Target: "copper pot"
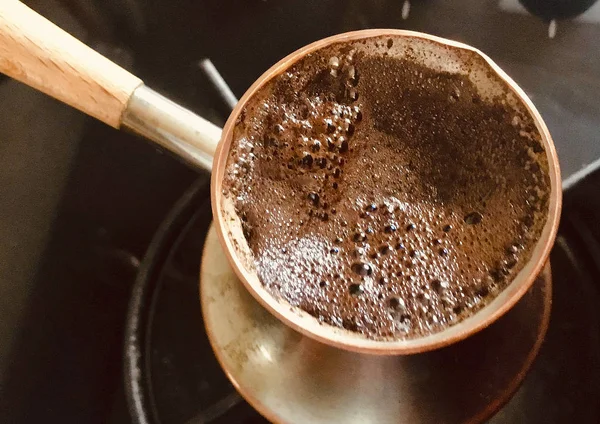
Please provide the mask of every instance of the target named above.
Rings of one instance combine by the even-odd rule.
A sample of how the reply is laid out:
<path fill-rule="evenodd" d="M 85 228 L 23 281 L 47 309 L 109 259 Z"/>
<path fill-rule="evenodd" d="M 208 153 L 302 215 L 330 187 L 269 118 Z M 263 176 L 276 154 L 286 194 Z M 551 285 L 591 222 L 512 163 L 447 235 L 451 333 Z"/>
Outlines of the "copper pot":
<path fill-rule="evenodd" d="M 229 262 L 248 291 L 270 312 L 290 327 L 318 341 L 347 350 L 384 355 L 416 353 L 434 349 L 459 341 L 488 326 L 513 306 L 531 286 L 546 262 L 557 232 L 561 206 L 561 183 L 557 155 L 548 130 L 540 115 L 522 89 L 490 59 L 478 50 L 464 44 L 421 33 L 390 29 L 365 30 L 341 34 L 318 41 L 300 49 L 283 59 L 268 70 L 251 86 L 235 107 L 221 133 L 217 127 L 152 91 L 137 78 L 79 42 L 16 0 L 6 0 L 0 3 L 0 70 L 117 128 L 124 126 L 134 130 L 176 153 L 192 163 L 210 169 L 212 164 L 212 206 L 218 234 Z M 333 43 L 379 36 L 393 36 L 408 45 L 431 51 L 427 66 L 452 71 L 466 59 L 480 64 L 469 71 L 469 75 L 481 91 L 507 90 L 531 115 L 540 134 L 548 160 L 551 189 L 547 221 L 530 260 L 507 287 L 490 303 L 472 316 L 440 332 L 418 339 L 376 341 L 354 332 L 319 323 L 314 317 L 275 298 L 263 287 L 248 261 L 241 257 L 233 245 L 248 247 L 233 207 L 222 194 L 222 183 L 236 119 L 247 102 L 261 86 L 306 55 Z M 504 82 L 502 89 L 485 75 L 490 71 Z M 437 54 L 441 59 L 432 59 Z"/>
<path fill-rule="evenodd" d="M 339 34 L 310 44 L 292 53 L 267 70 L 246 92 L 233 111 L 223 129 L 220 142 L 216 150 L 211 183 L 212 205 L 218 235 L 230 263 L 238 276 L 250 293 L 269 311 L 290 327 L 318 341 L 340 348 L 360 352 L 386 355 L 416 353 L 439 348 L 459 341 L 488 326 L 512 307 L 530 287 L 546 263 L 555 238 L 559 222 L 562 195 L 560 173 L 555 147 L 548 130 L 538 111 L 524 92 L 501 68 L 485 55 L 473 47 L 427 34 L 395 29 L 374 29 Z M 469 75 L 482 92 L 500 90 L 485 73 L 490 70 L 507 84 L 504 89 L 513 92 L 516 100 L 524 106 L 533 119 L 540 134 L 548 160 L 551 189 L 547 221 L 529 261 L 508 286 L 490 303 L 472 316 L 440 332 L 424 337 L 407 340 L 392 340 L 376 341 L 354 332 L 318 322 L 316 318 L 303 311 L 275 298 L 265 289 L 250 265 L 237 254 L 235 246 L 247 246 L 246 242 L 232 204 L 223 196 L 221 186 L 224 176 L 226 163 L 233 136 L 233 130 L 238 116 L 248 101 L 264 84 L 308 54 L 334 43 L 357 40 L 373 37 L 387 37 L 398 37 L 408 45 L 428 50 L 433 54 L 425 55 L 431 61 L 425 65 L 450 71 L 458 65 L 468 60 L 472 63 L 482 63 L 481 67 L 471 65 Z M 396 38 L 393 45 L 399 44 Z M 479 61 L 472 58 L 484 59 Z"/>

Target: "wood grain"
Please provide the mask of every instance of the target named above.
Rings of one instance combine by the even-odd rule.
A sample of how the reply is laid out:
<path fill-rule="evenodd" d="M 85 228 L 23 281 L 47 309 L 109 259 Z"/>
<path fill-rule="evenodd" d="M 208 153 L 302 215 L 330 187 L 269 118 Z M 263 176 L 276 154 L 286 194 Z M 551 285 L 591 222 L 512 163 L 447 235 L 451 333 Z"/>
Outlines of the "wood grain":
<path fill-rule="evenodd" d="M 116 128 L 120 126 L 122 114 L 133 91 L 142 84 L 141 80 L 93 50 L 17 0 L 0 0 L 0 71 L 16 79 Z"/>

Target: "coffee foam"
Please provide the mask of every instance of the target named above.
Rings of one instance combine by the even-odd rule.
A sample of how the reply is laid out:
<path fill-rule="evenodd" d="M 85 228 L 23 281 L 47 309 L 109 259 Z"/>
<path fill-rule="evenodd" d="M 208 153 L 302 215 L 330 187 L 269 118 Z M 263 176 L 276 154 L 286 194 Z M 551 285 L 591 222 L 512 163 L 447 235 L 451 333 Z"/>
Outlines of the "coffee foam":
<path fill-rule="evenodd" d="M 232 217 L 240 221 L 248 246 L 235 246 L 250 271 L 256 272 L 266 289 L 275 296 L 311 314 L 322 322 L 360 332 L 371 338 L 409 338 L 435 333 L 473 314 L 492 299 L 507 285 L 528 259 L 546 218 L 549 186 L 548 167 L 537 129 L 517 98 L 478 55 L 425 40 L 399 37 L 387 37 L 334 45 L 307 56 L 261 88 L 245 106 L 237 121 L 224 182 L 224 202 L 236 210 Z"/>

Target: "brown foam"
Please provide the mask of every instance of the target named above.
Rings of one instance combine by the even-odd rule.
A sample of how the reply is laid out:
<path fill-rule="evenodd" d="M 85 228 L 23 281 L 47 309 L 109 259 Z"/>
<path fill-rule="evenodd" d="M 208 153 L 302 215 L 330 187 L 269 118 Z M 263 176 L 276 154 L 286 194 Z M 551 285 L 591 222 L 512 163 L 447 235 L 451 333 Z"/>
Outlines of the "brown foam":
<path fill-rule="evenodd" d="M 526 263 L 546 221 L 549 185 L 546 160 L 535 125 L 508 90 L 498 90 L 501 81 L 490 73 L 484 75 L 475 55 L 462 57 L 463 67 L 452 73 L 426 66 L 404 39 L 386 38 L 359 43 L 338 44 L 309 55 L 263 87 L 245 106 L 236 126 L 224 184 L 224 194 L 234 200 L 260 281 L 272 294 L 308 312 L 323 322 L 361 332 L 372 338 L 409 338 L 437 332 L 471 315 L 495 297 Z M 472 83 L 483 77 L 497 90 L 484 92 Z"/>

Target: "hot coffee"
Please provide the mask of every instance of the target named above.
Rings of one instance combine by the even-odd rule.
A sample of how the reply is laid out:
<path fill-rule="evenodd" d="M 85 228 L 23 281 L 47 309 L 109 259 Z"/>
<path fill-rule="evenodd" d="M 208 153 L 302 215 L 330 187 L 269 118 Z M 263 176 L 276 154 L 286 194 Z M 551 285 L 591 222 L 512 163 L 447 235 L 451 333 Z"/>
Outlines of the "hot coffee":
<path fill-rule="evenodd" d="M 524 107 L 498 77 L 487 71 L 483 59 L 469 51 L 451 50 L 456 64 L 441 70 L 430 64 L 430 50 L 417 45 L 435 42 L 388 36 L 335 44 L 307 55 L 262 86 L 245 105 L 236 123 L 223 184 L 223 194 L 234 203 L 259 280 L 272 295 L 306 311 L 324 323 L 358 332 L 372 339 L 415 338 L 438 332 L 475 313 L 499 294 L 528 261 L 547 218 L 550 187 L 547 161 L 538 130 Z M 481 89 L 482 79 L 496 86 L 494 90 Z"/>

